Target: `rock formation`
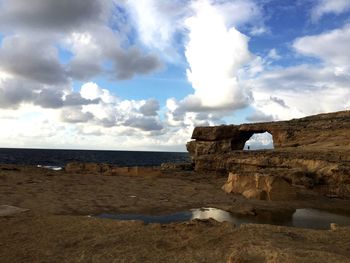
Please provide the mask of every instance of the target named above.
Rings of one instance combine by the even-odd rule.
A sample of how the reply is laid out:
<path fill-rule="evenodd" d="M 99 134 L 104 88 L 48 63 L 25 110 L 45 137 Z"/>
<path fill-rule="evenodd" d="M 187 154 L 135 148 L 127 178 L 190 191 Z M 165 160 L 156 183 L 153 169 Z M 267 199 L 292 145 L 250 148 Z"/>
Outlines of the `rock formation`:
<path fill-rule="evenodd" d="M 283 178 L 276 176 L 272 176 L 260 174 L 259 173 L 247 175 L 241 175 L 233 173 L 230 173 L 227 181 L 222 188 L 226 193 L 230 193 L 241 194 L 248 199 L 253 199 L 275 201 L 280 201 L 297 200 L 297 191 L 296 187 L 294 187 Z"/>
<path fill-rule="evenodd" d="M 324 195 L 335 197 L 350 198 L 350 111 L 323 114 L 287 121 L 260 123 L 236 125 L 226 125 L 211 127 L 196 127 L 193 132 L 192 140 L 186 144 L 195 166 L 195 170 L 199 172 L 228 174 L 232 172 L 241 178 L 245 176 L 254 182 L 252 175 L 257 173 L 263 176 L 274 177 L 279 177 L 291 185 L 311 189 Z M 263 133 L 270 132 L 273 138 L 274 150 L 256 151 L 242 151 L 245 144 L 254 133 Z M 255 189 L 250 188 L 246 195 L 264 198 Z"/>

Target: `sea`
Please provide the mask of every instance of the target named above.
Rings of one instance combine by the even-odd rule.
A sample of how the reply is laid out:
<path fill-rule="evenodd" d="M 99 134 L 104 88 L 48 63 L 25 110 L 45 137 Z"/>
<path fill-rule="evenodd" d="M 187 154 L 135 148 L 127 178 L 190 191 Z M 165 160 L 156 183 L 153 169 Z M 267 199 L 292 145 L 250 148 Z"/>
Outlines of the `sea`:
<path fill-rule="evenodd" d="M 134 151 L 121 151 L 87 150 L 67 150 L 45 149 L 29 149 L 7 148 L 0 148 L 0 164 L 12 164 L 31 165 L 47 167 L 57 167 L 55 168 L 63 167 L 70 162 L 86 162 L 104 163 L 119 166 L 158 166 L 165 162 L 180 163 L 191 161 L 190 160 L 189 154 L 184 152 L 168 152 Z"/>

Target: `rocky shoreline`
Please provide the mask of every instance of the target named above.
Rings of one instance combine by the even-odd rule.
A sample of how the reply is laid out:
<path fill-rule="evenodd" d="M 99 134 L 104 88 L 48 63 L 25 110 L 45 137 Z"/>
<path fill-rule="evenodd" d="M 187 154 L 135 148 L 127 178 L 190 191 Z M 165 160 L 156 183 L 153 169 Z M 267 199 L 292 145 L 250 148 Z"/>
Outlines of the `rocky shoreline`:
<path fill-rule="evenodd" d="M 165 164 L 160 167 L 119 167 L 103 164 L 70 163 L 60 171 L 22 165 L 0 165 L 0 206 L 14 206 L 23 210 L 0 216 L 0 262 L 350 262 L 350 227 L 334 225 L 327 230 L 316 230 L 264 224 L 244 224 L 239 227 L 228 223 L 220 223 L 213 220 L 196 220 L 180 223 L 146 225 L 139 221 L 122 221 L 92 218 L 87 216 L 104 213 L 161 215 L 202 207 L 212 207 L 224 210 L 236 215 L 269 220 L 288 220 L 298 208 L 313 208 L 350 216 L 349 186 L 350 148 L 350 111 L 325 115 L 320 115 L 290 122 L 263 124 L 198 128 L 194 132 L 194 139 L 188 147 L 193 159 L 193 164 Z M 239 134 L 257 132 L 271 131 L 276 143 L 275 150 L 250 152 L 235 148 L 243 144 L 234 142 Z M 250 136 L 243 135 L 245 141 Z"/>

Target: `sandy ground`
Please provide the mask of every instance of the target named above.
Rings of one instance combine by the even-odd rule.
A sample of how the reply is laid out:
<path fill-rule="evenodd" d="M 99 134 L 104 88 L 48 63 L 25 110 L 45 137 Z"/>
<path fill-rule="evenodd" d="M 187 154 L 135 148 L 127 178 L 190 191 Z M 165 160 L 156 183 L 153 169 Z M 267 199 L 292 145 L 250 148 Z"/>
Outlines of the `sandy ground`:
<path fill-rule="evenodd" d="M 281 211 L 287 213 L 298 207 L 311 207 L 350 211 L 349 201 L 316 199 L 312 197 L 308 200 L 291 203 L 254 201 L 248 202 L 237 196 L 225 194 L 220 188 L 226 178 L 190 173 L 171 173 L 156 177 L 135 177 L 115 176 L 111 177 L 91 174 L 70 174 L 31 167 L 2 165 L 0 169 L 0 205 L 9 205 L 21 207 L 30 211 L 0 218 L 0 262 L 350 262 L 350 228 L 343 227 L 334 231 L 326 230 L 312 230 L 264 225 L 245 225 L 235 228 L 232 224 L 209 221 L 196 221 L 165 225 L 153 224 L 145 225 L 140 222 L 130 222 L 91 218 L 86 215 L 108 212 L 113 213 L 132 213 L 161 214 L 182 211 L 190 208 L 207 207 L 215 207 L 236 213 L 251 214 L 258 216 L 281 216 Z"/>

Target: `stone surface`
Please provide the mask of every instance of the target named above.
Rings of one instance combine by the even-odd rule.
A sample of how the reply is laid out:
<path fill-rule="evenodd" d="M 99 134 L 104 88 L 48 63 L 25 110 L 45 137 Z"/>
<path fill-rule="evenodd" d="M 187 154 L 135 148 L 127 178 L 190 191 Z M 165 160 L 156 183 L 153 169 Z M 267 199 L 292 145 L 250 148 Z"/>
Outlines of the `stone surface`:
<path fill-rule="evenodd" d="M 191 163 L 165 163 L 161 164 L 161 170 L 164 171 L 193 171 L 194 167 L 195 166 Z"/>
<path fill-rule="evenodd" d="M 71 162 L 72 163 L 68 163 L 65 167 L 65 171 L 69 172 L 70 173 L 103 173 L 110 170 L 112 167 L 112 166 L 107 164 L 89 163 Z"/>
<path fill-rule="evenodd" d="M 295 187 L 294 187 L 283 178 L 276 176 L 271 176 L 259 174 L 258 173 L 245 175 L 241 175 L 233 173 L 230 173 L 227 181 L 222 188 L 226 193 L 242 194 L 245 197 L 249 199 L 253 199 L 275 201 L 282 201 L 297 200 L 297 192 Z"/>
<path fill-rule="evenodd" d="M 145 166 L 145 167 L 140 166 L 130 167 L 120 167 L 106 164 L 90 163 L 85 163 L 74 162 L 68 163 L 65 167 L 65 171 L 69 173 L 86 174 L 99 174 L 107 176 L 162 176 L 162 169 L 159 167 L 149 167 Z"/>

